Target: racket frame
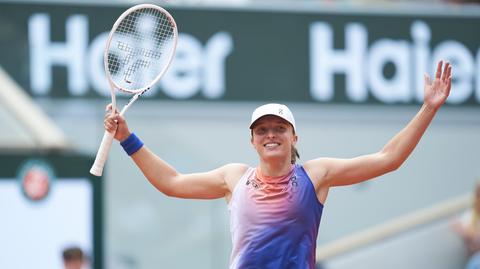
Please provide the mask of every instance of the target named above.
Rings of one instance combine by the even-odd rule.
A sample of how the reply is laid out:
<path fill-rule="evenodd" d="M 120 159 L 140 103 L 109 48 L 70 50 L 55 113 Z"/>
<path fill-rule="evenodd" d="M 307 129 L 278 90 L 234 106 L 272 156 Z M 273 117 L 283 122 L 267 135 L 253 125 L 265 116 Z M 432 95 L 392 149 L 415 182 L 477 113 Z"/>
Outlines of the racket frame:
<path fill-rule="evenodd" d="M 106 76 L 110 87 L 111 97 L 111 102 L 112 106 L 111 109 L 112 117 L 116 112 L 116 90 L 129 93 L 134 94 L 120 112 L 120 116 L 123 116 L 124 114 L 129 108 L 139 97 L 153 86 L 164 74 L 168 69 L 174 57 L 178 39 L 178 31 L 176 23 L 172 15 L 165 9 L 159 6 L 151 4 L 140 4 L 132 7 L 123 12 L 117 19 L 111 29 L 107 40 L 104 52 L 104 68 L 106 72 Z M 121 22 L 129 15 L 140 9 L 156 9 L 166 16 L 173 29 L 173 48 L 166 65 L 152 81 L 144 87 L 138 89 L 132 90 L 121 87 L 114 82 L 111 77 L 108 66 L 108 57 L 110 45 L 114 35 Z M 114 138 L 115 132 L 112 133 L 105 131 L 93 165 L 90 170 L 90 173 L 96 176 L 101 176 L 103 173 L 103 169 L 110 150 L 110 148 Z"/>

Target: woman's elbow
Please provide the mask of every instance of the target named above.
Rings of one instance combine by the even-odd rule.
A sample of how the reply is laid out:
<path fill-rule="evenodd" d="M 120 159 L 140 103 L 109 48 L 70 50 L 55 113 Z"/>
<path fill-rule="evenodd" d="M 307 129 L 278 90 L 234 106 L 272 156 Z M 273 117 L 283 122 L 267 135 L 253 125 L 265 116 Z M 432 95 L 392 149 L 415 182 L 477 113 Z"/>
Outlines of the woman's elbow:
<path fill-rule="evenodd" d="M 385 173 L 389 173 L 397 170 L 401 167 L 405 160 L 399 156 L 394 155 L 396 154 L 388 153 L 382 153 L 383 157 L 384 160 L 383 160 L 385 171 Z"/>
<path fill-rule="evenodd" d="M 170 188 L 162 188 L 164 189 L 159 189 L 160 193 L 161 192 L 168 197 L 176 197 L 178 196 L 177 193 L 174 189 Z"/>
<path fill-rule="evenodd" d="M 403 162 L 397 161 L 398 162 L 393 162 L 387 167 L 388 171 L 388 173 L 391 172 L 393 172 L 397 170 L 402 166 Z"/>

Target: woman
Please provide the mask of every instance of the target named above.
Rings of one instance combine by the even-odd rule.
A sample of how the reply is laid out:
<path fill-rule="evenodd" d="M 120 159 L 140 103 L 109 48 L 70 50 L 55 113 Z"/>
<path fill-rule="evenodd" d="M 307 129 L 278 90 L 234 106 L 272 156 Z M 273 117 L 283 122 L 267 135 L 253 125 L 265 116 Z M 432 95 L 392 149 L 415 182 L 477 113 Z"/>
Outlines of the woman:
<path fill-rule="evenodd" d="M 150 151 L 135 135 L 130 132 L 124 119 L 117 114 L 112 116 L 108 112 L 105 121 L 105 128 L 110 132 L 115 132 L 115 138 L 120 141 L 123 147 L 153 186 L 166 195 L 179 198 L 206 199 L 226 198 L 231 215 L 231 230 L 233 245 L 229 268 L 314 268 L 316 240 L 323 206 L 331 187 L 354 184 L 383 175 L 400 167 L 414 149 L 438 110 L 444 103 L 450 93 L 451 83 L 451 66 L 440 61 L 433 81 L 425 74 L 424 102 L 420 110 L 407 126 L 391 139 L 379 152 L 350 159 L 320 158 L 307 161 L 302 165 L 295 165 L 298 154 L 295 148 L 298 138 L 292 113 L 286 106 L 278 104 L 269 104 L 259 107 L 253 112 L 251 122 L 251 143 L 258 153 L 259 163 L 255 169 L 245 164 L 232 163 L 208 172 L 189 174 L 182 174 Z"/>

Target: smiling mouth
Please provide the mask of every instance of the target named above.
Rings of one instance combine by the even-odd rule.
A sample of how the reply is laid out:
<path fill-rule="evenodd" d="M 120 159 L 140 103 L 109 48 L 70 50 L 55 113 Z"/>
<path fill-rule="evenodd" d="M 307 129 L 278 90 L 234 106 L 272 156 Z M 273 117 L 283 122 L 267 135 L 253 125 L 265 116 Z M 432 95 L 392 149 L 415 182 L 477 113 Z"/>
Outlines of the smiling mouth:
<path fill-rule="evenodd" d="M 272 148 L 276 147 L 280 145 L 280 143 L 268 143 L 264 144 L 264 147 L 268 148 Z"/>

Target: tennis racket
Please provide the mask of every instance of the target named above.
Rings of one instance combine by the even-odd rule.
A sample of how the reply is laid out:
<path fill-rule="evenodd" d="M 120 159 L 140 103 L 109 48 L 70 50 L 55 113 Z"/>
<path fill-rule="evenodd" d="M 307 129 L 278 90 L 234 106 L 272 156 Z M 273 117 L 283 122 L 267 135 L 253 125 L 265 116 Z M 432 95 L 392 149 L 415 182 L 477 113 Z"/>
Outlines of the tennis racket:
<path fill-rule="evenodd" d="M 108 37 L 104 54 L 104 65 L 111 92 L 112 116 L 116 110 L 115 89 L 133 95 L 121 111 L 119 115 L 123 115 L 134 102 L 157 82 L 167 70 L 174 56 L 178 37 L 177 26 L 172 16 L 164 9 L 158 6 L 150 4 L 142 4 L 131 7 L 127 10 L 116 20 Z M 93 165 L 89 173 L 97 176 L 101 176 L 115 134 L 105 131 Z"/>

